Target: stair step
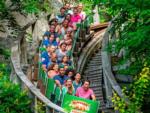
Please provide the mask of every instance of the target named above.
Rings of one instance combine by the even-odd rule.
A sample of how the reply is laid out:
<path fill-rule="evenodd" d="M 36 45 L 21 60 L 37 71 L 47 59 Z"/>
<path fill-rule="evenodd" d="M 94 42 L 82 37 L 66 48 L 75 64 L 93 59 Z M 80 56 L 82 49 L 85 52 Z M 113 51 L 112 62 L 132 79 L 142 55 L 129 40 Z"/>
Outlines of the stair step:
<path fill-rule="evenodd" d="M 101 87 L 103 85 L 101 84 L 91 84 L 90 86 L 93 90 L 94 88 L 95 87 Z"/>
<path fill-rule="evenodd" d="M 100 67 L 90 68 L 90 67 L 85 70 L 84 72 L 92 72 L 95 71 L 93 72 L 97 71 L 102 70 L 102 66 L 98 66 Z"/>
<path fill-rule="evenodd" d="M 100 100 L 100 103 L 102 99 L 103 101 L 103 97 L 97 97 L 96 95 L 96 99 L 99 100 Z"/>
<path fill-rule="evenodd" d="M 103 94 L 98 92 L 99 91 L 94 91 L 94 95 L 95 94 L 97 98 L 102 98 L 103 96 Z"/>
<path fill-rule="evenodd" d="M 96 67 L 102 65 L 102 63 L 94 62 L 96 63 L 90 63 L 86 66 L 91 67 L 95 66 Z"/>
<path fill-rule="evenodd" d="M 92 83 L 94 81 L 98 81 L 102 80 L 102 76 L 93 77 L 89 77 L 88 75 L 88 77 Z M 87 78 L 87 76 L 84 77 Z"/>
<path fill-rule="evenodd" d="M 95 86 L 99 84 L 94 84 L 95 83 L 103 84 L 102 83 L 102 79 L 96 80 L 92 80 L 89 78 L 87 78 L 95 85 L 92 86 Z"/>
<path fill-rule="evenodd" d="M 101 52 L 100 54 L 96 54 L 91 58 L 96 58 L 97 57 L 101 58 L 102 54 L 101 56 Z"/>
<path fill-rule="evenodd" d="M 85 76 L 90 77 L 94 77 L 98 76 L 96 77 L 102 76 L 102 72 L 87 72 L 89 73 L 85 73 L 84 72 Z"/>
<path fill-rule="evenodd" d="M 93 59 L 88 62 L 90 63 L 97 63 L 102 64 L 102 63 L 101 59 L 95 60 Z"/>
<path fill-rule="evenodd" d="M 92 85 L 89 87 L 96 91 L 102 91 L 102 90 L 101 86 L 103 86 L 99 84 L 99 85 L 92 86 Z"/>
<path fill-rule="evenodd" d="M 94 66 L 87 66 L 86 69 L 90 69 L 93 68 L 91 69 L 95 68 L 100 67 L 98 66 L 103 67 L 100 65 L 96 65 Z"/>
<path fill-rule="evenodd" d="M 101 83 L 102 81 L 102 76 L 100 79 L 100 76 L 102 75 L 93 75 L 89 76 L 85 76 L 82 78 L 90 80 L 92 82 L 97 82 Z M 97 77 L 99 77 L 99 79 L 96 80 Z"/>
<path fill-rule="evenodd" d="M 93 62 L 94 61 L 101 61 L 101 56 L 95 56 L 91 58 Z"/>
<path fill-rule="evenodd" d="M 102 69 L 98 68 L 100 69 L 95 70 L 94 71 L 92 66 L 92 69 L 87 69 L 83 72 L 86 73 L 91 73 L 89 74 L 96 73 L 102 73 Z"/>
<path fill-rule="evenodd" d="M 105 102 L 104 104 L 103 92 L 102 88 L 103 84 L 102 83 L 103 75 L 102 64 L 101 53 L 101 49 L 97 49 L 97 50 L 93 55 L 88 61 L 87 65 L 85 66 L 84 75 L 83 73 L 83 78 L 87 78 L 91 81 L 90 88 L 93 89 L 94 92 L 97 100 L 100 101 L 100 106 L 99 110 L 100 108 L 102 112 L 103 109 L 106 109 Z"/>

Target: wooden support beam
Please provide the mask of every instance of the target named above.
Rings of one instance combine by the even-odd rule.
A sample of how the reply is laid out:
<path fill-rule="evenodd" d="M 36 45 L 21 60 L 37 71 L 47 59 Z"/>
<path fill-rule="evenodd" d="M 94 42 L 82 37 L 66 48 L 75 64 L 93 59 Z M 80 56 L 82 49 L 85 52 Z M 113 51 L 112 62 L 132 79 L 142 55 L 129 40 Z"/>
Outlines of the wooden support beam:
<path fill-rule="evenodd" d="M 91 25 L 90 28 L 92 30 L 100 29 L 105 28 L 107 27 L 109 23 L 107 21 L 106 23 L 102 23 L 95 25 Z"/>

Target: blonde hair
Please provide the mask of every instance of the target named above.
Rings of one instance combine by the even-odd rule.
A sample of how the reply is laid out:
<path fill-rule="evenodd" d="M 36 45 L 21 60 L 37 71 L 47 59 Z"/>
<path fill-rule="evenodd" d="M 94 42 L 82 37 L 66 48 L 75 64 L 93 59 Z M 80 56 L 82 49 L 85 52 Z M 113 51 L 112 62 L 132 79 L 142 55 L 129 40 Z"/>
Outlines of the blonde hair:
<path fill-rule="evenodd" d="M 72 95 L 74 88 L 73 84 L 72 83 L 70 90 Z M 70 78 L 66 80 L 66 82 L 69 81 L 73 82 L 72 81 Z M 68 93 L 71 93 L 69 91 L 68 89 Z M 68 87 L 67 86 L 67 88 L 68 88 Z"/>

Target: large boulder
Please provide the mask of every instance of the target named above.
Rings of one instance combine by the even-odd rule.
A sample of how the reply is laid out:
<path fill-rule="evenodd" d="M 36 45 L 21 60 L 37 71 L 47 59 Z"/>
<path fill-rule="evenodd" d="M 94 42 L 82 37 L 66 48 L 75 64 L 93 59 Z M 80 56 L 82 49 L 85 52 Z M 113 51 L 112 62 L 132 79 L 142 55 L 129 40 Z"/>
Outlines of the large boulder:
<path fill-rule="evenodd" d="M 63 5 L 63 4 L 62 0 L 51 0 L 51 5 L 53 8 L 53 12 L 54 14 L 58 14 L 60 9 Z"/>
<path fill-rule="evenodd" d="M 30 22 L 36 19 L 36 18 L 34 14 L 28 14 L 27 16 L 15 11 L 11 13 L 16 21 L 18 25 L 20 25 L 22 27 L 26 25 Z"/>
<path fill-rule="evenodd" d="M 42 40 L 42 37 L 45 31 L 46 32 L 48 29 L 49 31 L 48 21 L 46 19 L 42 18 L 38 20 L 37 20 L 33 29 L 32 38 L 33 36 L 33 41 L 38 41 Z"/>

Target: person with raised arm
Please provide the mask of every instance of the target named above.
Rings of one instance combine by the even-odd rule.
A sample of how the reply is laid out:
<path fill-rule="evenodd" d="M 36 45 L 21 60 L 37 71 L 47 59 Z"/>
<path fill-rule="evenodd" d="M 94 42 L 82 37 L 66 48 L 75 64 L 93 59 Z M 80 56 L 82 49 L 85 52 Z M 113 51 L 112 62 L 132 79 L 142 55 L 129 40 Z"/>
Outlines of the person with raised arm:
<path fill-rule="evenodd" d="M 67 94 L 71 95 L 75 95 L 75 90 L 73 86 L 72 81 L 69 77 L 68 79 L 67 79 L 65 84 L 62 88 L 63 95 Z"/>
<path fill-rule="evenodd" d="M 79 14 L 78 11 L 77 7 L 76 6 L 73 10 L 73 15 L 71 17 L 71 23 L 73 27 L 74 30 L 78 29 L 77 28 L 77 24 L 81 22 L 82 19 Z"/>
<path fill-rule="evenodd" d="M 77 8 L 78 8 L 79 16 L 81 17 L 82 21 L 85 20 L 86 16 L 86 14 L 83 10 L 83 5 L 84 4 L 80 3 Z"/>

